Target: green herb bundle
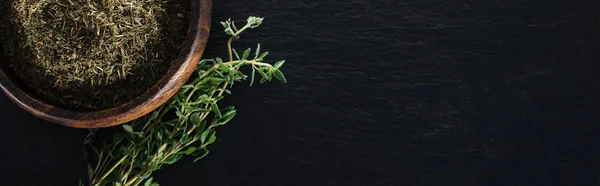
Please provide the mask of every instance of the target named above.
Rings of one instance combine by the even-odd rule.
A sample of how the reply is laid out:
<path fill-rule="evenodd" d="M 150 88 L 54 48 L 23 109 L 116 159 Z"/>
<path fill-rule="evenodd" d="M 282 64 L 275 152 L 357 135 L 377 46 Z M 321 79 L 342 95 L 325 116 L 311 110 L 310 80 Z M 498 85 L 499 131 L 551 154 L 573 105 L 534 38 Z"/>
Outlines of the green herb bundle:
<path fill-rule="evenodd" d="M 173 164 L 185 156 L 195 156 L 197 162 L 209 153 L 208 146 L 216 141 L 216 128 L 225 124 L 232 120 L 237 113 L 233 106 L 223 107 L 217 103 L 226 95 L 231 94 L 230 89 L 233 85 L 248 79 L 251 87 L 255 80 L 255 76 L 260 77 L 260 83 L 269 82 L 273 79 L 277 79 L 285 83 L 286 79 L 280 69 L 285 61 L 276 62 L 272 65 L 263 61 L 269 52 L 260 52 L 260 43 L 254 51 L 248 49 L 239 55 L 231 46 L 232 42 L 237 39 L 244 30 L 258 27 L 264 19 L 250 16 L 244 26 L 238 29 L 233 21 L 229 20 L 222 23 L 225 28 L 225 32 L 231 37 L 227 43 L 229 55 L 229 61 L 224 61 L 220 58 L 201 60 L 197 66 L 196 73 L 180 91 L 168 102 L 149 114 L 130 123 L 122 125 L 123 130 L 115 133 L 111 143 L 99 145 L 95 142 L 97 129 L 92 130 L 86 138 L 84 143 L 87 150 L 84 157 L 88 163 L 89 181 L 87 185 L 94 186 L 115 185 L 119 186 L 152 185 L 159 185 L 152 179 L 152 173 L 165 165 Z M 251 75 L 245 75 L 242 71 L 242 67 L 249 67 Z M 97 163 L 91 163 L 94 158 Z"/>
<path fill-rule="evenodd" d="M 101 109 L 111 107 L 132 99 L 154 84 L 165 72 L 177 55 L 186 35 L 188 23 L 189 0 L 2 0 L 0 6 L 3 10 L 0 17 L 0 41 L 9 58 L 16 75 L 40 96 L 47 100 L 64 107 L 80 109 Z"/>

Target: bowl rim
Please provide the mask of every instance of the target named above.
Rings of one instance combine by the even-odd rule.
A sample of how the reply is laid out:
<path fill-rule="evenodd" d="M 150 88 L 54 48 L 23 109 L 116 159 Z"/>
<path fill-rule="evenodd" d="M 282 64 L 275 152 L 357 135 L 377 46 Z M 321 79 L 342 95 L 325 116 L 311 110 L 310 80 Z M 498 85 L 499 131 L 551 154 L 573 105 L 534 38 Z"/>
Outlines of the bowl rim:
<path fill-rule="evenodd" d="M 118 106 L 101 110 L 96 110 L 86 111 L 63 108 L 53 105 L 39 98 L 34 94 L 30 94 L 23 86 L 19 84 L 6 65 L 1 65 L 0 70 L 0 88 L 9 99 L 15 103 L 22 109 L 40 118 L 49 122 L 73 128 L 104 128 L 119 125 L 139 118 L 151 112 L 163 104 L 176 94 L 180 88 L 190 77 L 194 71 L 204 52 L 210 32 L 212 13 L 212 0 L 190 0 L 191 6 L 190 21 L 186 38 L 179 53 L 177 58 L 173 60 L 170 68 L 157 83 L 140 95 Z M 6 63 L 1 57 L 0 63 Z"/>

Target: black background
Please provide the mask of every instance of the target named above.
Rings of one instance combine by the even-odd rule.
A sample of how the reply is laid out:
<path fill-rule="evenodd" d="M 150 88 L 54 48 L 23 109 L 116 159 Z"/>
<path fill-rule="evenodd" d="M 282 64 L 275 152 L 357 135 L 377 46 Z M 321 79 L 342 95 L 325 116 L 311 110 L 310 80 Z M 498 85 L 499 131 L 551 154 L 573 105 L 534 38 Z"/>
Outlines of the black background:
<path fill-rule="evenodd" d="M 238 115 L 234 121 L 218 130 L 218 142 L 210 147 L 211 152 L 207 158 L 197 163 L 185 159 L 156 173 L 156 179 L 163 185 L 298 185 L 600 185 L 600 149 L 599 98 L 600 0 L 566 1 L 521 1 L 417 0 L 277 1 L 253 0 L 223 1 L 214 1 L 212 33 L 204 58 L 225 56 L 225 37 L 219 22 L 230 17 L 240 22 L 250 15 L 267 17 L 260 29 L 248 31 L 236 45 L 241 50 L 260 42 L 263 49 L 271 52 L 269 59 L 288 61 L 283 69 L 289 84 L 273 83 L 249 87 L 239 84 L 225 103 L 237 106 Z M 0 185 L 76 185 L 81 174 L 81 143 L 87 130 L 68 128 L 42 121 L 18 108 L 4 96 L 0 96 Z"/>

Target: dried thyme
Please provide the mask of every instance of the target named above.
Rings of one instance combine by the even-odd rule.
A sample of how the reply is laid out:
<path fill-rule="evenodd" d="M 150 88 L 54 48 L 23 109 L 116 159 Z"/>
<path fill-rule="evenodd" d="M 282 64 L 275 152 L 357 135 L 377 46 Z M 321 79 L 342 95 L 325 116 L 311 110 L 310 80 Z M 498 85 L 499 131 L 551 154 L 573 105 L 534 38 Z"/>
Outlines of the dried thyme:
<path fill-rule="evenodd" d="M 3 11 L 0 23 L 2 46 L 10 59 L 12 67 L 18 76 L 32 89 L 43 98 L 64 107 L 83 109 L 100 109 L 115 106 L 137 96 L 155 83 L 165 73 L 171 62 L 179 53 L 179 48 L 185 38 L 188 22 L 189 1 L 185 0 L 3 0 L 0 5 Z"/>

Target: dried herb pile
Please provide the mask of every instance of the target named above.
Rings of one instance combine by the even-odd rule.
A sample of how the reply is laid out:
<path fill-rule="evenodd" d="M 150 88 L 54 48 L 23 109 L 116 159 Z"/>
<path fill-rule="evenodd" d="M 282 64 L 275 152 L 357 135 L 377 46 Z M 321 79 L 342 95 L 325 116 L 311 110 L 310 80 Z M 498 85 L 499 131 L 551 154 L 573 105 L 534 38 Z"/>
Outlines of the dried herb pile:
<path fill-rule="evenodd" d="M 115 106 L 138 96 L 159 80 L 170 65 L 171 61 L 177 57 L 180 47 L 184 40 L 188 26 L 188 17 L 189 1 L 185 0 L 1 0 L 0 5 L 0 40 L 15 73 L 31 89 L 45 99 L 64 107 L 82 109 L 101 109 Z"/>

